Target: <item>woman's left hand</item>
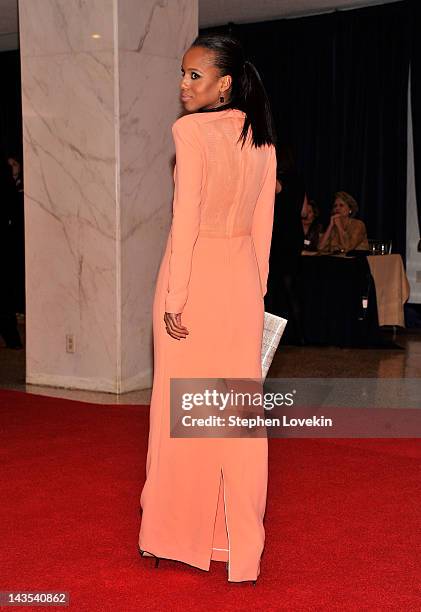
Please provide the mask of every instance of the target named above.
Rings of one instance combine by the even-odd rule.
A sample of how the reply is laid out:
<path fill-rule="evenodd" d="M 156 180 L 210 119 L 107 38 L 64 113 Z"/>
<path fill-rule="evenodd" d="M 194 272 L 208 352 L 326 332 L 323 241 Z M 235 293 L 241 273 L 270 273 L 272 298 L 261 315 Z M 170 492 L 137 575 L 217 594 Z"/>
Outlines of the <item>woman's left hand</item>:
<path fill-rule="evenodd" d="M 189 332 L 186 327 L 182 325 L 181 320 L 181 313 L 171 313 L 165 312 L 164 319 L 165 324 L 167 333 L 176 340 L 185 339 Z"/>

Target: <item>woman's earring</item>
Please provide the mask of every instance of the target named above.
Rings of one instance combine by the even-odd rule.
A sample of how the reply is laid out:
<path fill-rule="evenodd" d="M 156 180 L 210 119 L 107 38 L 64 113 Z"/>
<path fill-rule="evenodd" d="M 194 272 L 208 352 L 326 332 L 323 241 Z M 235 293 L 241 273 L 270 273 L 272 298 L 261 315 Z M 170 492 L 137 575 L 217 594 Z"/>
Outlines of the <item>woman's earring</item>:
<path fill-rule="evenodd" d="M 220 96 L 220 102 L 221 104 L 224 103 L 224 97 L 222 96 Z"/>

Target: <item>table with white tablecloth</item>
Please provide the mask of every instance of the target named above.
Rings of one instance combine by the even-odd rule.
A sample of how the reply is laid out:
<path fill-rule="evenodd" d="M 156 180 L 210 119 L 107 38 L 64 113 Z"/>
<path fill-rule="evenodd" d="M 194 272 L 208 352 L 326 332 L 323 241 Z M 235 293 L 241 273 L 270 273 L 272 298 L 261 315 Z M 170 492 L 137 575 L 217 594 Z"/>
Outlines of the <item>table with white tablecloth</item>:
<path fill-rule="evenodd" d="M 409 283 L 406 274 L 401 256 L 397 254 L 392 254 L 388 255 L 374 255 L 367 258 L 376 289 L 379 326 L 405 326 L 404 313 L 404 304 L 408 300 L 410 291 Z"/>

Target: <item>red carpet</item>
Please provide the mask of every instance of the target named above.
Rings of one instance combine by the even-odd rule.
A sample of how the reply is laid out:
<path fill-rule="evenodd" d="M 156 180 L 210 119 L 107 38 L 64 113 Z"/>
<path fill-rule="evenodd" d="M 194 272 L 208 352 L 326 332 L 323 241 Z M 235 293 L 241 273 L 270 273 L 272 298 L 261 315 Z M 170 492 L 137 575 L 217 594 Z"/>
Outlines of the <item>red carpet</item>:
<path fill-rule="evenodd" d="M 227 583 L 224 564 L 212 562 L 210 573 L 165 559 L 156 570 L 152 558 L 141 558 L 136 548 L 140 521 L 139 498 L 143 483 L 147 441 L 148 409 L 140 406 L 100 406 L 0 390 L 1 432 L 1 562 L 0 591 L 70 591 L 72 611 L 82 611 L 217 610 L 395 610 L 410 611 L 421 610 L 421 560 L 420 549 L 421 493 L 420 479 L 421 447 L 420 440 L 270 440 L 270 481 L 266 519 L 266 546 L 258 585 Z M 21 606 L 10 609 L 29 609 Z"/>

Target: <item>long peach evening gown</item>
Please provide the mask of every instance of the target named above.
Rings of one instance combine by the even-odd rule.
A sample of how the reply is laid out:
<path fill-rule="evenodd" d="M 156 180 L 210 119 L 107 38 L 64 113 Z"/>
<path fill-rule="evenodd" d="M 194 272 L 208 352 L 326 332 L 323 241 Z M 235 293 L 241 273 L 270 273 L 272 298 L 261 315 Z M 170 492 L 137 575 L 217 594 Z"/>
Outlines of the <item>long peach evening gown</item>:
<path fill-rule="evenodd" d="M 261 346 L 264 312 L 263 296 L 266 292 L 276 179 L 276 159 L 274 145 L 252 148 L 250 134 L 243 148 L 237 142 L 245 117 L 243 111 L 230 108 L 214 112 L 200 112 L 180 117 L 172 127 L 176 150 L 175 186 L 172 224 L 158 276 L 153 309 L 154 351 L 154 377 L 150 411 L 149 443 L 146 467 L 147 478 L 141 496 L 142 518 L 138 548 L 154 556 L 181 561 L 208 571 L 211 560 L 228 561 L 228 580 L 234 582 L 256 579 L 260 572 L 260 560 L 264 545 L 264 519 L 267 487 L 267 438 L 183 439 L 170 437 L 170 378 L 230 377 L 261 378 Z M 165 312 L 182 313 L 182 323 L 190 332 L 186 339 L 176 340 L 168 336 L 163 318 Z"/>

